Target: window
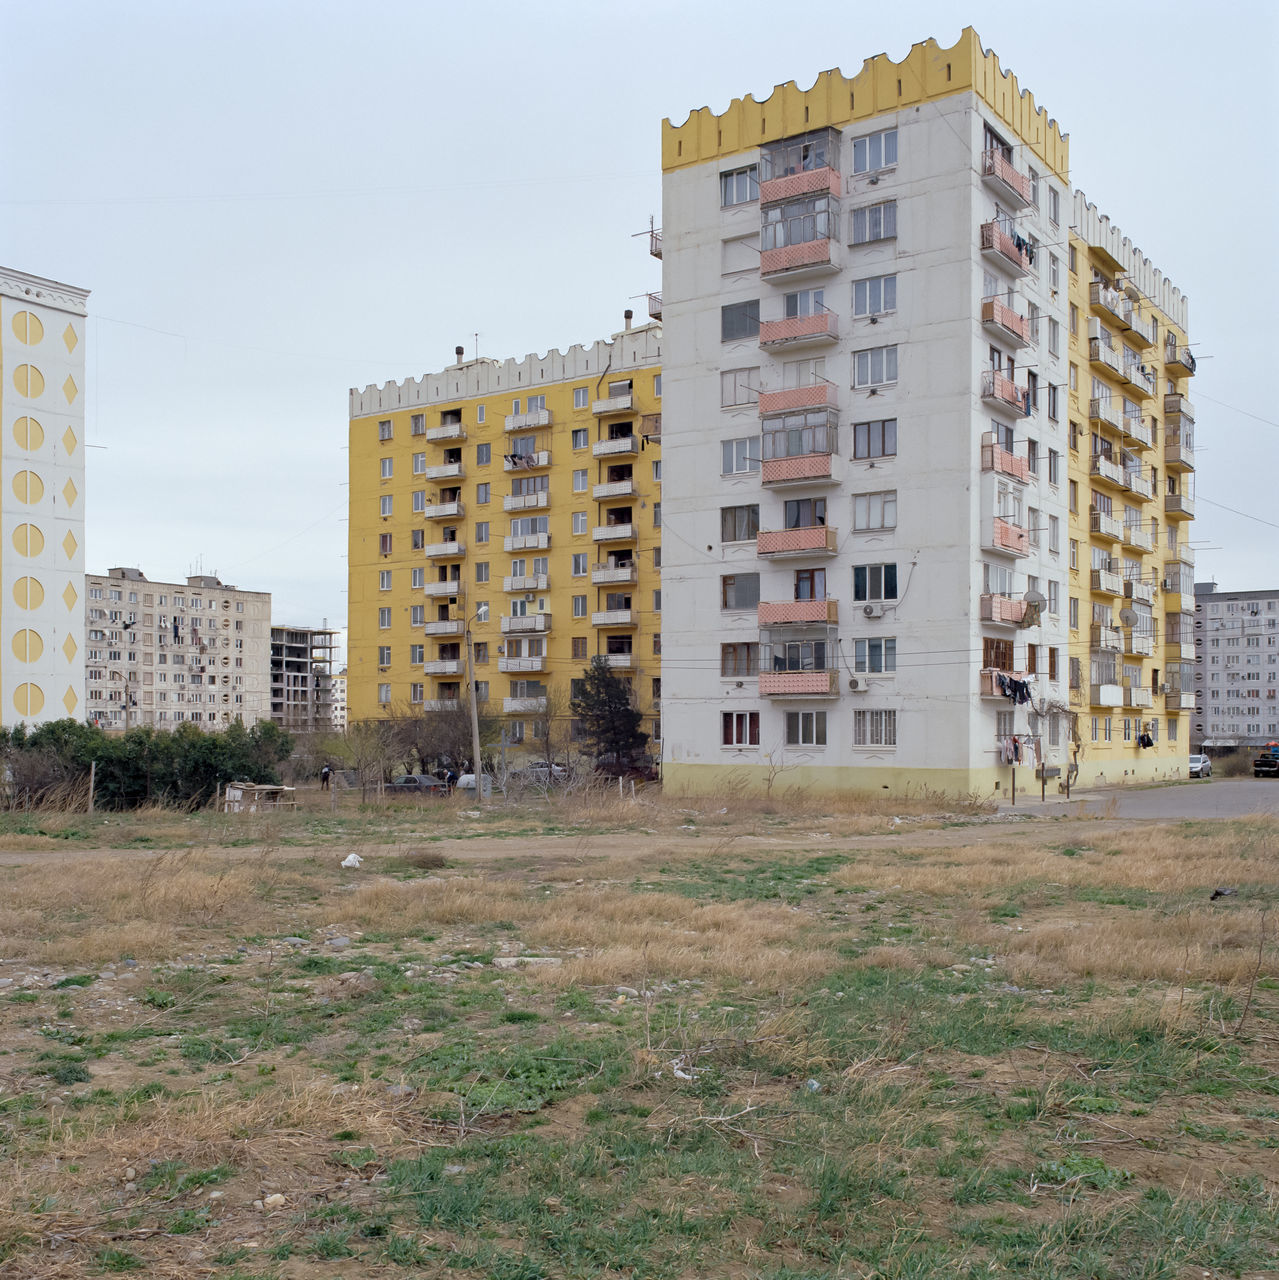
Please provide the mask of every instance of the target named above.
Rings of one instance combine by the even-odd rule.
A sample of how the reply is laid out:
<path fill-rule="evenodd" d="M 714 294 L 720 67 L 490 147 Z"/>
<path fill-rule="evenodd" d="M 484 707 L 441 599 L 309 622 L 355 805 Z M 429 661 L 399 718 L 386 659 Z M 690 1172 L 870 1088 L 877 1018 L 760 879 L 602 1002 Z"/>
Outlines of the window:
<path fill-rule="evenodd" d="M 393 541 L 391 533 L 379 534 L 379 552 L 383 555 L 388 555 L 392 553 Z"/>
<path fill-rule="evenodd" d="M 896 671 L 896 638 L 874 638 L 854 640 L 854 670 L 860 673 L 891 673 Z"/>
<path fill-rule="evenodd" d="M 378 686 L 378 701 L 379 705 L 389 705 L 391 701 L 391 685 L 388 683 L 380 683 Z"/>
<path fill-rule="evenodd" d="M 1058 290 L 1060 283 L 1060 261 L 1055 254 L 1050 253 L 1048 256 L 1049 266 L 1049 284 L 1051 289 Z"/>
<path fill-rule="evenodd" d="M 759 658 L 759 645 L 754 642 L 721 644 L 721 676 L 732 678 L 751 677 L 758 674 Z"/>
<path fill-rule="evenodd" d="M 651 466 L 652 474 L 652 478 L 654 482 L 660 483 L 662 478 L 661 471 L 661 460 L 657 459 L 652 462 Z"/>
<path fill-rule="evenodd" d="M 894 528 L 896 524 L 896 491 L 882 491 L 854 496 L 854 530 L 870 530 Z"/>
<path fill-rule="evenodd" d="M 1056 616 L 1060 613 L 1060 600 L 1059 596 L 1060 584 L 1054 580 L 1049 580 L 1047 584 L 1048 588 L 1047 597 L 1047 611 L 1049 615 Z M 1053 649 L 1050 653 L 1050 660 L 1057 650 Z M 1050 669 L 1050 677 L 1054 674 Z"/>
<path fill-rule="evenodd" d="M 483 424 L 486 419 L 486 411 L 484 405 L 478 405 L 476 411 L 476 418 L 477 424 Z"/>
<path fill-rule="evenodd" d="M 759 573 L 725 575 L 721 576 L 721 610 L 737 610 L 755 608 L 759 602 Z"/>
<path fill-rule="evenodd" d="M 587 597 L 584 595 L 574 595 L 572 598 L 572 616 L 575 618 L 584 618 L 587 614 Z"/>
<path fill-rule="evenodd" d="M 490 606 L 488 601 L 478 601 L 474 620 L 478 623 L 487 623 L 489 620 Z"/>
<path fill-rule="evenodd" d="M 807 498 L 788 500 L 784 503 L 784 529 L 794 529 L 819 527 L 826 525 L 826 498 Z"/>
<path fill-rule="evenodd" d="M 423 683 L 410 683 L 410 703 L 419 704 L 424 701 L 424 691 L 425 687 Z"/>
<path fill-rule="evenodd" d="M 1071 513 L 1078 514 L 1078 482 L 1071 479 L 1068 483 L 1068 506 Z"/>
<path fill-rule="evenodd" d="M 422 664 L 425 659 L 425 646 L 422 644 L 411 644 L 409 647 L 409 661 L 411 665 Z"/>
<path fill-rule="evenodd" d="M 393 437 L 393 429 L 391 420 L 381 420 L 378 424 L 378 437 L 381 442 L 390 441 Z"/>
<path fill-rule="evenodd" d="M 489 562 L 476 562 L 475 569 L 475 579 L 477 583 L 487 583 L 490 579 L 490 566 Z"/>
<path fill-rule="evenodd" d="M 393 513 L 393 499 L 391 495 L 382 495 L 380 498 L 380 513 L 383 518 L 390 517 Z"/>
<path fill-rule="evenodd" d="M 722 474 L 728 475 L 759 472 L 760 466 L 758 442 L 756 437 L 747 437 L 722 441 Z"/>
<path fill-rule="evenodd" d="M 1071 597 L 1068 601 L 1068 624 L 1071 630 L 1078 630 L 1079 626 L 1079 602 L 1078 598 Z"/>
<path fill-rule="evenodd" d="M 759 196 L 758 185 L 758 169 L 755 164 L 720 174 L 721 200 L 721 207 L 729 207 L 757 200 Z"/>
<path fill-rule="evenodd" d="M 824 568 L 795 570 L 793 594 L 795 600 L 822 600 L 827 598 L 826 572 Z"/>
<path fill-rule="evenodd" d="M 721 395 L 721 407 L 727 407 L 741 405 L 754 404 L 758 402 L 759 367 L 748 367 L 722 371 L 720 375 Z"/>
<path fill-rule="evenodd" d="M 588 447 L 588 429 L 584 428 L 576 428 L 572 430 L 571 439 L 571 443 L 574 450 L 584 449 Z"/>
<path fill-rule="evenodd" d="M 826 712 L 822 711 L 797 712 L 786 712 L 786 731 L 785 738 L 787 745 L 818 746 L 826 746 Z"/>
<path fill-rule="evenodd" d="M 589 387 L 577 387 L 573 389 L 573 409 L 584 409 L 589 407 Z"/>
<path fill-rule="evenodd" d="M 897 742 L 896 710 L 855 710 L 854 715 L 854 746 L 895 746 Z"/>
<path fill-rule="evenodd" d="M 792 292 L 783 295 L 783 311 L 786 318 L 797 318 L 820 314 L 826 310 L 824 303 L 824 290 L 819 288 Z"/>
<path fill-rule="evenodd" d="M 411 435 L 416 436 L 424 435 L 426 430 L 424 414 L 413 414 L 410 419 L 411 425 Z"/>
<path fill-rule="evenodd" d="M 421 452 L 412 454 L 412 471 L 414 475 L 421 475 L 425 473 L 426 469 L 426 456 L 425 452 Z"/>
<path fill-rule="evenodd" d="M 896 563 L 890 564 L 874 564 L 853 566 L 854 601 L 875 601 L 896 600 L 898 596 L 897 573 Z"/>
<path fill-rule="evenodd" d="M 749 339 L 757 336 L 759 332 L 759 302 L 757 298 L 749 301 L 721 306 L 721 341 L 725 342 Z"/>
<path fill-rule="evenodd" d="M 380 479 L 391 479 L 393 476 L 393 458 L 388 456 L 380 459 Z"/>
<path fill-rule="evenodd" d="M 765 207 L 762 212 L 760 244 L 763 251 L 775 250 L 789 246 L 838 237 L 838 206 L 836 198 L 827 194 L 803 196 Z"/>
<path fill-rule="evenodd" d="M 898 377 L 897 347 L 895 345 L 864 350 L 854 353 L 854 386 L 859 388 L 883 385 L 896 382 Z"/>
<path fill-rule="evenodd" d="M 571 574 L 575 577 L 579 577 L 586 576 L 588 569 L 588 558 L 587 553 L 573 553 L 571 563 Z"/>
<path fill-rule="evenodd" d="M 876 315 L 896 310 L 896 275 L 892 274 L 855 281 L 853 287 L 853 307 L 855 316 Z"/>
<path fill-rule="evenodd" d="M 660 398 L 662 394 L 662 375 L 659 373 L 654 375 L 653 384 L 653 393 L 655 398 Z"/>
<path fill-rule="evenodd" d="M 527 398 L 526 410 L 529 414 L 545 410 L 545 394 L 531 395 Z"/>
<path fill-rule="evenodd" d="M 425 543 L 425 531 L 420 529 L 411 530 L 411 549 L 416 551 L 424 549 Z"/>
<path fill-rule="evenodd" d="M 588 469 L 579 469 L 572 472 L 572 488 L 574 492 L 585 492 L 588 487 Z"/>
<path fill-rule="evenodd" d="M 476 449 L 476 461 L 477 465 L 488 465 L 491 461 L 491 444 L 486 442 L 477 444 Z"/>
<path fill-rule="evenodd" d="M 587 647 L 588 643 L 586 637 L 572 637 L 571 642 L 571 655 L 574 660 L 584 660 L 587 656 Z"/>
<path fill-rule="evenodd" d="M 1050 552 L 1057 553 L 1060 551 L 1059 541 L 1060 523 L 1058 516 L 1050 515 L 1048 519 L 1049 547 Z"/>
<path fill-rule="evenodd" d="M 490 527 L 489 522 L 477 522 L 475 526 L 475 540 L 477 544 L 487 544 L 490 539 Z"/>
<path fill-rule="evenodd" d="M 379 571 L 379 590 L 388 591 L 392 589 L 392 575 L 390 570 Z"/>
<path fill-rule="evenodd" d="M 896 237 L 896 201 L 887 201 L 881 203 L 854 209 L 852 215 L 852 243 L 856 245 Z"/>
<path fill-rule="evenodd" d="M 381 667 L 388 667 L 391 663 L 391 645 L 378 646 L 378 665 Z"/>
<path fill-rule="evenodd" d="M 1050 184 L 1047 185 L 1048 199 L 1048 213 L 1050 222 L 1054 225 L 1058 225 L 1060 221 L 1060 194 L 1058 190 Z"/>
<path fill-rule="evenodd" d="M 897 129 L 891 129 L 853 140 L 853 171 L 856 175 L 892 166 L 897 163 Z"/>
<path fill-rule="evenodd" d="M 653 611 L 656 613 L 660 613 L 662 608 L 661 601 L 661 589 L 657 589 L 653 591 Z"/>
<path fill-rule="evenodd" d="M 759 746 L 759 711 L 721 713 L 722 723 L 722 746 Z"/>
<path fill-rule="evenodd" d="M 897 420 L 892 419 L 872 421 L 854 424 L 854 458 L 865 459 L 895 456 L 897 452 Z"/>
<path fill-rule="evenodd" d="M 754 539 L 759 531 L 759 508 L 758 504 L 721 508 L 721 542 L 736 542 Z"/>
<path fill-rule="evenodd" d="M 662 523 L 662 503 L 660 501 L 652 503 L 652 523 L 654 528 L 660 528 Z"/>
<path fill-rule="evenodd" d="M 588 531 L 587 516 L 587 512 L 583 511 L 576 511 L 572 513 L 572 533 L 576 535 L 584 534 Z"/>
<path fill-rule="evenodd" d="M 1050 355 L 1057 356 L 1060 354 L 1060 325 L 1058 321 L 1050 318 L 1048 328 L 1048 346 Z"/>
<path fill-rule="evenodd" d="M 476 500 L 477 504 L 486 504 L 490 502 L 491 487 L 489 482 L 477 484 L 476 491 Z"/>
<path fill-rule="evenodd" d="M 391 626 L 391 618 L 392 610 L 388 607 L 383 607 L 378 609 L 378 623 L 379 629 L 389 629 Z"/>
<path fill-rule="evenodd" d="M 1047 415 L 1050 421 L 1059 422 L 1059 386 L 1054 383 L 1049 383 L 1047 389 Z"/>
<path fill-rule="evenodd" d="M 1050 448 L 1047 455 L 1048 461 L 1048 466 L 1047 470 L 1049 483 L 1053 485 L 1059 484 L 1060 476 L 1060 455 L 1058 451 Z"/>

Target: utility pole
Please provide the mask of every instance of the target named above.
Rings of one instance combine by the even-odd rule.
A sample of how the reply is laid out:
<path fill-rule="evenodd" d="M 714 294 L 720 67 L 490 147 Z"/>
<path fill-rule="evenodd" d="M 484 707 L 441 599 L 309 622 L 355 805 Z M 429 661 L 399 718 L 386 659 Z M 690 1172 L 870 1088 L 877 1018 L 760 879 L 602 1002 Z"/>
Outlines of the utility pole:
<path fill-rule="evenodd" d="M 474 673 L 473 646 L 472 634 L 469 619 L 465 634 L 468 684 L 473 756 L 473 769 L 476 782 L 476 804 L 479 808 L 483 803 L 483 777 L 478 718 L 478 712 Z"/>

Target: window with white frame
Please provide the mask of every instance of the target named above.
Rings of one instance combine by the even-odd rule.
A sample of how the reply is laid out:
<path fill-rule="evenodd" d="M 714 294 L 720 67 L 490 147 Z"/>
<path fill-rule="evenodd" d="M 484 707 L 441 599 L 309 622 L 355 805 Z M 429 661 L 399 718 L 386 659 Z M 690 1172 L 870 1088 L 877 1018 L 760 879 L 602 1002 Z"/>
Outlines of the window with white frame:
<path fill-rule="evenodd" d="M 788 746 L 825 746 L 827 741 L 826 730 L 826 711 L 791 711 L 786 713 L 785 722 L 785 741 Z"/>
<path fill-rule="evenodd" d="M 578 387 L 573 389 L 573 409 L 584 409 L 589 407 L 589 387 Z"/>
<path fill-rule="evenodd" d="M 574 595 L 572 598 L 572 616 L 575 618 L 582 618 L 586 616 L 587 612 L 587 597 L 584 595 Z"/>
<path fill-rule="evenodd" d="M 720 174 L 721 200 L 721 207 L 730 207 L 755 201 L 759 199 L 758 174 L 758 167 L 754 164 Z"/>
<path fill-rule="evenodd" d="M 390 441 L 393 437 L 393 428 L 391 420 L 381 420 L 378 424 L 378 436 L 380 441 Z"/>
<path fill-rule="evenodd" d="M 426 508 L 426 492 L 423 490 L 417 490 L 412 492 L 411 497 L 411 506 L 413 514 L 420 514 L 424 512 Z"/>
<path fill-rule="evenodd" d="M 392 495 L 382 495 L 380 498 L 380 513 L 382 517 L 390 517 L 393 513 L 393 499 Z"/>
<path fill-rule="evenodd" d="M 388 667 L 391 663 L 391 646 L 385 645 L 383 646 L 378 646 L 378 663 L 379 667 Z"/>
<path fill-rule="evenodd" d="M 896 710 L 868 709 L 854 710 L 854 746 L 895 746 L 897 742 L 897 714 Z"/>
<path fill-rule="evenodd" d="M 728 407 L 758 403 L 759 367 L 746 367 L 722 371 L 720 375 L 721 399 L 721 407 Z"/>
<path fill-rule="evenodd" d="M 585 511 L 574 511 L 572 514 L 572 533 L 576 535 L 588 533 L 588 513 Z"/>
<path fill-rule="evenodd" d="M 863 388 L 896 383 L 898 376 L 898 358 L 896 345 L 872 348 L 856 352 L 853 357 L 854 387 Z"/>
<path fill-rule="evenodd" d="M 871 459 L 895 456 L 897 452 L 897 421 L 893 419 L 855 423 L 853 429 L 854 459 Z"/>
<path fill-rule="evenodd" d="M 572 472 L 572 488 L 574 492 L 583 492 L 587 490 L 588 486 L 588 469 L 579 469 Z"/>
<path fill-rule="evenodd" d="M 412 605 L 410 608 L 410 625 L 416 627 L 425 625 L 425 605 Z"/>
<path fill-rule="evenodd" d="M 722 441 L 722 475 L 754 473 L 760 470 L 760 447 L 758 437 L 753 436 Z"/>
<path fill-rule="evenodd" d="M 424 588 L 425 578 L 425 569 L 421 566 L 411 568 L 411 588 L 415 590 L 419 590 Z"/>
<path fill-rule="evenodd" d="M 378 623 L 379 629 L 389 629 L 391 626 L 391 618 L 392 610 L 388 607 L 384 607 L 378 609 Z"/>
<path fill-rule="evenodd" d="M 886 201 L 854 209 L 852 213 L 852 243 L 856 245 L 896 237 L 897 233 L 896 201 Z"/>
<path fill-rule="evenodd" d="M 874 601 L 889 601 L 898 599 L 898 580 L 897 565 L 893 563 L 857 565 L 853 568 L 854 602 Z"/>
<path fill-rule="evenodd" d="M 723 746 L 759 746 L 759 712 L 755 711 L 721 712 L 721 741 Z"/>
<path fill-rule="evenodd" d="M 589 443 L 588 429 L 584 428 L 574 428 L 571 434 L 571 445 L 573 450 L 586 449 Z"/>
<path fill-rule="evenodd" d="M 897 132 L 895 128 L 874 133 L 853 141 L 853 173 L 859 174 L 893 166 L 897 163 Z"/>
<path fill-rule="evenodd" d="M 388 591 L 392 589 L 392 574 L 390 570 L 381 570 L 379 573 L 379 590 Z"/>
<path fill-rule="evenodd" d="M 379 705 L 389 705 L 391 701 L 391 687 L 390 683 L 378 683 L 378 701 Z"/>
<path fill-rule="evenodd" d="M 854 495 L 853 503 L 854 511 L 854 529 L 860 531 L 887 529 L 896 527 L 897 509 L 897 492 L 893 490 Z"/>
<path fill-rule="evenodd" d="M 576 577 L 583 577 L 587 575 L 588 569 L 588 557 L 587 553 L 573 553 L 571 560 L 571 576 Z"/>
<path fill-rule="evenodd" d="M 853 307 L 855 316 L 878 315 L 896 310 L 896 274 L 888 274 L 855 281 L 853 285 Z"/>
<path fill-rule="evenodd" d="M 380 478 L 385 479 L 391 479 L 393 476 L 393 458 L 388 456 L 380 459 Z"/>
<path fill-rule="evenodd" d="M 877 674 L 894 673 L 896 669 L 896 640 L 892 637 L 859 639 L 854 641 L 854 670 L 859 673 L 873 673 Z"/>

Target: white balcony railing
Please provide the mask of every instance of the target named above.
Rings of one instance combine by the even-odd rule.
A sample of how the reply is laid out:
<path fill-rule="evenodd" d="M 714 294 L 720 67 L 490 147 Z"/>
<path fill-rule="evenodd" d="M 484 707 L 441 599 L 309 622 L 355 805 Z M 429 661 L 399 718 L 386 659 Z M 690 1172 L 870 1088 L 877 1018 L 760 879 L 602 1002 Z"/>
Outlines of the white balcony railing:
<path fill-rule="evenodd" d="M 593 456 L 600 457 L 637 454 L 639 449 L 639 438 L 632 434 L 611 439 L 596 442 L 592 448 Z"/>

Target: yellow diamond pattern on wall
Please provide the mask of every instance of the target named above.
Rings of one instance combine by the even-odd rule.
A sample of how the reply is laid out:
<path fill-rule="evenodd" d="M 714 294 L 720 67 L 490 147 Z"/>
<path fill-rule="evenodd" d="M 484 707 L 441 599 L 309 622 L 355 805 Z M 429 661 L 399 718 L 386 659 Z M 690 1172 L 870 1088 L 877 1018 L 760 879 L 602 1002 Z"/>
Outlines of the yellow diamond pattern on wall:
<path fill-rule="evenodd" d="M 73 689 L 69 685 L 62 700 L 64 706 L 69 714 L 72 714 L 78 704 L 78 699 Z"/>
<path fill-rule="evenodd" d="M 64 433 L 62 439 L 62 444 L 64 449 L 68 456 L 73 454 L 77 444 L 78 440 L 73 430 L 69 426 Z"/>
<path fill-rule="evenodd" d="M 69 322 L 63 333 L 62 337 L 68 353 L 73 352 L 78 343 L 78 337 L 72 325 Z"/>
<path fill-rule="evenodd" d="M 68 530 L 62 542 L 62 546 L 68 559 L 73 558 L 78 547 L 78 543 L 72 532 Z"/>
<path fill-rule="evenodd" d="M 62 650 L 66 658 L 69 663 L 73 661 L 78 651 L 78 647 L 73 637 L 69 633 L 62 646 Z"/>
<path fill-rule="evenodd" d="M 78 490 L 71 479 L 68 479 L 62 491 L 63 496 L 65 501 L 68 506 L 73 506 L 78 496 Z"/>
<path fill-rule="evenodd" d="M 78 394 L 78 387 L 71 375 L 68 376 L 64 383 L 62 388 L 68 404 L 72 403 Z"/>
<path fill-rule="evenodd" d="M 69 611 L 73 610 L 78 600 L 78 594 L 72 584 L 68 582 L 62 596 L 67 609 Z"/>

